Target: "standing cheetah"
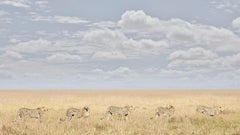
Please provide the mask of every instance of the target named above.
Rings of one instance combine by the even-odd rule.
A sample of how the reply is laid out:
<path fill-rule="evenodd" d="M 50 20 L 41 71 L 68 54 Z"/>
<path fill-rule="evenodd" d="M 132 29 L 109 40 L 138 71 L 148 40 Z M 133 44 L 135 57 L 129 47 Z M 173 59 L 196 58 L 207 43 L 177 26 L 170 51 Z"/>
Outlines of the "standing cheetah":
<path fill-rule="evenodd" d="M 48 111 L 48 109 L 44 107 L 39 107 L 35 109 L 24 108 L 20 108 L 18 111 L 17 116 L 18 119 L 33 118 L 38 119 L 41 123 L 43 115 L 45 111 Z"/>
<path fill-rule="evenodd" d="M 68 108 L 66 112 L 66 116 L 67 120 L 71 121 L 72 119 L 72 118 L 76 117 L 77 118 L 83 118 L 81 117 L 85 118 L 89 117 L 90 114 L 89 107 L 86 106 L 81 109 L 75 108 Z M 60 121 L 64 121 L 66 120 L 61 118 Z"/>
<path fill-rule="evenodd" d="M 221 111 L 222 113 L 222 107 L 211 107 L 201 106 L 197 106 L 196 111 L 203 114 L 210 116 L 214 116 L 220 113 Z"/>
<path fill-rule="evenodd" d="M 127 106 L 121 107 L 113 106 L 109 106 L 107 109 L 106 113 L 106 117 L 104 117 L 108 120 L 113 118 L 111 117 L 118 116 L 122 119 L 127 120 L 128 120 L 128 116 L 131 110 L 135 109 L 134 108 L 133 106 Z"/>
<path fill-rule="evenodd" d="M 174 106 L 170 105 L 165 106 L 167 107 L 158 107 L 155 111 L 155 119 L 156 119 L 161 116 L 165 116 L 169 117 L 173 115 L 175 111 L 175 110 Z M 151 119 L 153 119 L 152 117 Z"/>

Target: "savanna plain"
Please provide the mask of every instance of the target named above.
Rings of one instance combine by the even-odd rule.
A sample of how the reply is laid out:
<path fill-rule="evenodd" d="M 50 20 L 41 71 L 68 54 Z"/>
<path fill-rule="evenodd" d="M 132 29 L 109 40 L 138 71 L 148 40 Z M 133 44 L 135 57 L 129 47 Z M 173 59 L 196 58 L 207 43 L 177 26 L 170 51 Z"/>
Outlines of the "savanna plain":
<path fill-rule="evenodd" d="M 29 91 L 19 90 L 0 90 L 0 134 L 3 135 L 240 135 L 240 91 L 236 90 L 33 90 Z M 133 105 L 135 109 L 130 112 L 128 120 L 116 119 L 110 120 L 102 119 L 105 115 L 106 110 L 110 105 L 119 106 Z M 23 121 L 16 120 L 17 113 L 18 109 L 23 107 L 30 108 L 35 108 L 43 106 L 49 109 L 44 113 L 42 122 L 36 119 L 30 118 Z M 60 118 L 64 118 L 66 114 L 66 109 L 70 107 L 81 108 L 88 105 L 90 112 L 89 118 L 74 119 L 71 121 L 58 122 Z M 195 112 L 198 105 L 211 106 L 220 106 L 224 109 L 220 114 L 212 117 Z M 157 119 L 151 119 L 149 118 L 154 117 L 156 108 L 160 106 L 165 106 L 169 104 L 175 106 L 175 113 L 170 117 L 164 117 Z"/>

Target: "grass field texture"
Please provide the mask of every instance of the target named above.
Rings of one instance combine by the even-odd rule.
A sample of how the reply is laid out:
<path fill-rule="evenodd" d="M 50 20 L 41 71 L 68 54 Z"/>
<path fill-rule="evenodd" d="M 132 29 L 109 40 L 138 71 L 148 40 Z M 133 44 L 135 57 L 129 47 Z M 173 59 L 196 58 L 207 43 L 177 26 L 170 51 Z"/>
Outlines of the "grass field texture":
<path fill-rule="evenodd" d="M 226 90 L 214 90 L 210 91 L 196 90 L 173 90 L 169 91 L 165 90 L 158 91 L 148 90 L 135 91 L 119 90 L 106 91 L 102 90 L 97 91 L 91 90 L 87 91 L 87 90 L 76 91 L 70 90 L 59 90 L 43 91 L 39 90 L 27 91 L 12 91 L 2 90 L 0 93 L 0 134 L 3 135 L 240 135 L 240 91 Z M 106 108 L 111 105 L 119 106 L 132 105 L 136 107 L 129 115 L 129 120 L 126 121 L 117 119 L 111 120 L 100 120 L 105 114 Z M 43 123 L 33 119 L 28 119 L 24 122 L 20 121 L 13 122 L 15 121 L 18 109 L 24 107 L 31 108 L 35 108 L 44 106 L 49 109 L 44 115 Z M 75 119 L 70 122 L 65 122 L 59 123 L 59 119 L 65 117 L 66 109 L 72 107 L 80 108 L 87 105 L 90 109 L 90 118 Z M 196 113 L 196 105 L 215 106 L 222 106 L 224 110 L 221 114 L 211 117 Z M 149 119 L 154 116 L 155 110 L 158 106 L 165 106 L 169 104 L 173 105 L 175 108 L 175 113 L 171 118 Z"/>

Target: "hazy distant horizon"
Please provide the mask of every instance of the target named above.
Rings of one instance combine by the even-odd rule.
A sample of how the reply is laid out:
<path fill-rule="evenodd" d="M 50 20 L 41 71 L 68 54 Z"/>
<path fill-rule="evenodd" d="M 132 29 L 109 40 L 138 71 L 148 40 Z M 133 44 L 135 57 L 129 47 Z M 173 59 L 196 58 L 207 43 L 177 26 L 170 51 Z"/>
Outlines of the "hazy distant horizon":
<path fill-rule="evenodd" d="M 63 0 L 56 2 L 48 0 L 0 0 L 0 90 L 9 89 L 118 89 L 158 89 L 156 90 L 173 89 L 240 89 L 240 1 L 236 0 L 207 0 L 197 1 L 187 0 L 177 1 L 165 0 L 153 1 L 131 0 L 115 1 L 105 0 L 101 1 Z"/>

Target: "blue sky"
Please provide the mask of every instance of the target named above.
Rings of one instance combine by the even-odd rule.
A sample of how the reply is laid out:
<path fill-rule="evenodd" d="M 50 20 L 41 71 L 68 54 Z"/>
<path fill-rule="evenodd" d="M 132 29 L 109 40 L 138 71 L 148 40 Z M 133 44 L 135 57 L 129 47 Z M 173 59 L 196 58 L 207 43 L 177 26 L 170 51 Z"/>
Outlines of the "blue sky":
<path fill-rule="evenodd" d="M 0 0 L 0 89 L 240 89 L 240 2 L 237 0 L 203 0 L 199 1 L 187 0 L 176 1 L 172 0 L 144 1 L 142 0 L 128 0 L 116 1 L 104 0 L 100 1 L 66 0 L 51 1 L 43 0 Z"/>

